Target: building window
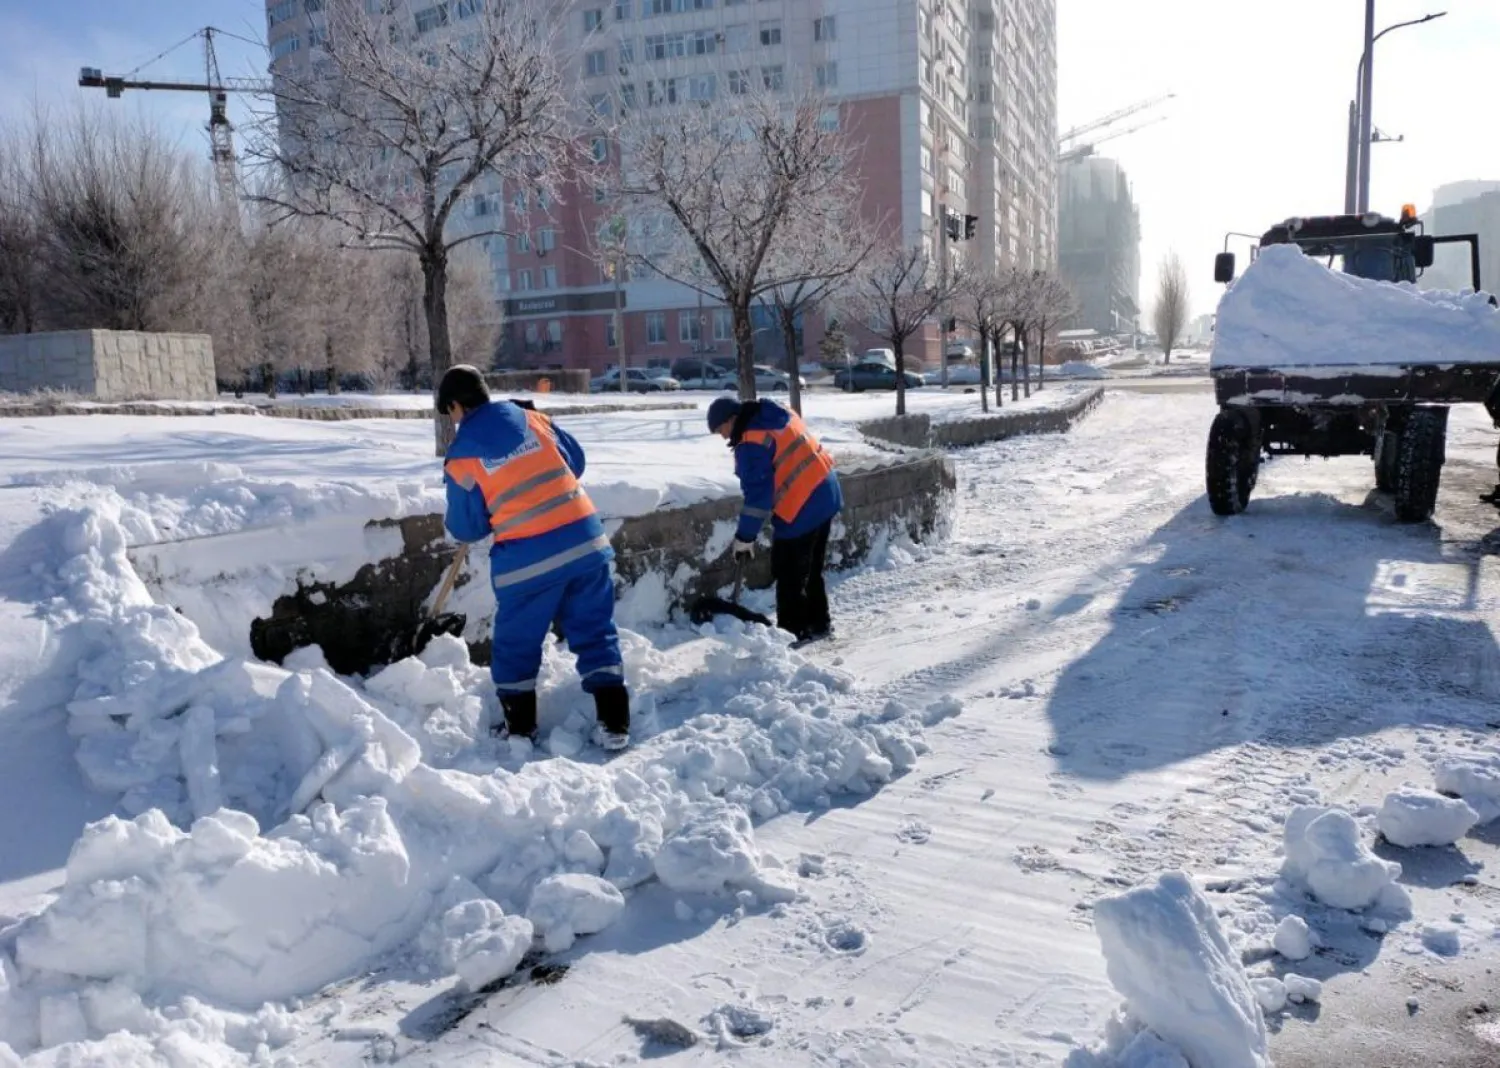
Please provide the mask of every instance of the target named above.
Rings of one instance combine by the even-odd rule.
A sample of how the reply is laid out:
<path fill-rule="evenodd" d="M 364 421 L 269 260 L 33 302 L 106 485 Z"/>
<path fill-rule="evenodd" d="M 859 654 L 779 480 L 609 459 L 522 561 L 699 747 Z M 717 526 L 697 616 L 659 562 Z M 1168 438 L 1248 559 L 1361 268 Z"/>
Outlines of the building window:
<path fill-rule="evenodd" d="M 716 94 L 716 76 L 712 74 L 692 76 L 689 80 L 689 99 L 695 101 L 710 101 L 714 99 Z"/>
<path fill-rule="evenodd" d="M 608 117 L 612 114 L 613 106 L 611 97 L 606 93 L 595 93 L 589 95 L 589 106 L 593 114 L 597 117 Z"/>
<path fill-rule="evenodd" d="M 634 83 L 625 83 L 620 86 L 621 105 L 623 109 L 631 109 L 635 107 L 637 102 L 636 88 Z"/>
<path fill-rule="evenodd" d="M 562 342 L 562 325 L 561 321 L 556 319 L 547 321 L 547 333 L 548 341 L 554 346 L 560 346 Z"/>
<path fill-rule="evenodd" d="M 484 8 L 484 0 L 457 0 L 455 7 L 455 13 L 459 19 L 467 19 L 481 12 Z"/>
<path fill-rule="evenodd" d="M 813 20 L 814 40 L 817 42 L 828 42 L 836 39 L 836 20 L 834 16 L 826 16 Z"/>
<path fill-rule="evenodd" d="M 616 0 L 614 7 L 614 16 L 617 21 L 626 21 L 630 19 L 634 0 Z"/>
<path fill-rule="evenodd" d="M 511 277 L 509 271 L 501 270 L 495 272 L 495 287 L 498 292 L 508 292 L 511 288 Z"/>
<path fill-rule="evenodd" d="M 762 82 L 765 89 L 773 91 L 781 91 L 785 85 L 784 67 L 779 64 L 761 67 Z"/>
<path fill-rule="evenodd" d="M 837 86 L 837 62 L 831 62 L 823 64 L 819 64 L 816 68 L 816 85 L 820 88 L 832 88 Z"/>
<path fill-rule="evenodd" d="M 532 243 L 529 233 L 523 231 L 516 236 L 516 247 L 518 252 L 523 253 L 528 253 L 532 251 Z"/>
<path fill-rule="evenodd" d="M 444 3 L 416 12 L 414 18 L 416 31 L 419 35 L 448 25 L 448 5 Z"/>
<path fill-rule="evenodd" d="M 683 311 L 678 314 L 679 328 L 679 342 L 696 344 L 701 341 L 701 325 L 695 312 Z"/>
<path fill-rule="evenodd" d="M 728 84 L 729 92 L 734 95 L 744 95 L 750 91 L 750 72 L 746 70 L 729 71 L 728 78 Z"/>
<path fill-rule="evenodd" d="M 648 312 L 645 317 L 646 323 L 648 344 L 664 344 L 666 341 L 665 312 Z"/>
<path fill-rule="evenodd" d="M 585 34 L 600 30 L 602 26 L 604 13 L 602 8 L 596 8 L 583 11 L 583 21 Z"/>
<path fill-rule="evenodd" d="M 585 76 L 600 76 L 605 74 L 607 65 L 606 58 L 606 52 L 602 50 L 595 50 L 585 54 Z"/>
<path fill-rule="evenodd" d="M 731 340 L 733 333 L 733 323 L 731 310 L 727 308 L 716 308 L 713 314 L 713 339 L 717 342 L 725 342 Z"/>
<path fill-rule="evenodd" d="M 634 38 L 622 38 L 619 42 L 618 49 L 620 67 L 625 67 L 635 62 L 634 43 Z"/>
<path fill-rule="evenodd" d="M 819 119 L 819 125 L 822 130 L 829 132 L 837 131 L 840 127 L 840 109 L 836 106 L 822 110 Z"/>
<path fill-rule="evenodd" d="M 688 7 L 692 10 L 711 10 L 714 6 L 714 0 L 689 0 Z"/>
<path fill-rule="evenodd" d="M 660 60 L 683 57 L 688 54 L 688 45 L 686 36 L 680 33 L 651 35 L 645 38 L 645 59 L 650 60 Z"/>
<path fill-rule="evenodd" d="M 675 104 L 679 102 L 677 80 L 673 78 L 647 82 L 647 89 L 648 105 Z"/>
<path fill-rule="evenodd" d="M 555 250 L 556 246 L 556 236 L 554 228 L 543 228 L 538 233 L 538 247 L 541 252 L 549 252 Z"/>
<path fill-rule="evenodd" d="M 606 320 L 605 328 L 606 348 L 617 348 L 618 342 L 614 317 L 612 315 Z"/>
<path fill-rule="evenodd" d="M 271 43 L 270 54 L 273 61 L 278 60 L 299 50 L 301 45 L 300 36 L 293 35 Z"/>
<path fill-rule="evenodd" d="M 297 0 L 283 0 L 267 10 L 267 17 L 268 27 L 272 27 L 291 18 L 297 13 L 298 5 Z"/>
<path fill-rule="evenodd" d="M 920 151 L 921 161 L 921 168 L 923 172 L 930 175 L 932 172 L 932 153 L 929 147 L 923 144 Z"/>
<path fill-rule="evenodd" d="M 523 292 L 532 290 L 532 271 L 529 269 L 524 269 L 516 272 L 515 290 Z"/>
<path fill-rule="evenodd" d="M 761 47 L 770 47 L 782 44 L 782 28 L 780 20 L 761 21 L 759 29 L 759 39 Z"/>
<path fill-rule="evenodd" d="M 751 47 L 751 28 L 749 23 L 728 25 L 725 30 L 725 50 L 732 53 L 744 51 Z"/>
<path fill-rule="evenodd" d="M 602 163 L 606 161 L 608 157 L 608 143 L 606 139 L 602 137 L 597 137 L 592 140 L 591 149 L 591 154 L 594 161 L 598 163 Z"/>
<path fill-rule="evenodd" d="M 719 34 L 715 31 L 698 31 L 691 35 L 688 46 L 688 53 L 692 55 L 705 55 L 714 54 L 717 50 Z"/>

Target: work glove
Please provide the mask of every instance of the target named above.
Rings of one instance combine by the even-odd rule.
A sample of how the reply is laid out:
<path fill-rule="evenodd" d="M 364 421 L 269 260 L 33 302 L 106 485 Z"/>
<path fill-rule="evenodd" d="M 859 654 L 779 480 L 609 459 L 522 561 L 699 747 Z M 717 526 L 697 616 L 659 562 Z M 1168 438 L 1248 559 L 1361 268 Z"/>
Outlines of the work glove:
<path fill-rule="evenodd" d="M 736 538 L 733 543 L 732 548 L 734 557 L 737 561 L 742 560 L 747 560 L 753 555 L 755 548 L 755 543 L 752 541 L 747 541 Z"/>

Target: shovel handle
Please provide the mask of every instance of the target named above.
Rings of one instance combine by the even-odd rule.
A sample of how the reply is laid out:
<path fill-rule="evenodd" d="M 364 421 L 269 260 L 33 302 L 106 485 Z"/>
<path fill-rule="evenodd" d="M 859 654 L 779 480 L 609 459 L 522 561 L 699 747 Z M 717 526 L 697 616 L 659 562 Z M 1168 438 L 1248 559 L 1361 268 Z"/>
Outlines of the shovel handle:
<path fill-rule="evenodd" d="M 434 618 L 441 614 L 449 595 L 453 588 L 462 565 L 467 557 L 468 544 L 461 544 L 455 554 L 452 562 L 447 571 L 431 611 L 428 617 Z"/>
<path fill-rule="evenodd" d="M 743 565 L 737 558 L 734 567 L 734 585 L 732 599 L 733 603 L 738 604 L 740 599 L 742 589 L 743 577 Z"/>

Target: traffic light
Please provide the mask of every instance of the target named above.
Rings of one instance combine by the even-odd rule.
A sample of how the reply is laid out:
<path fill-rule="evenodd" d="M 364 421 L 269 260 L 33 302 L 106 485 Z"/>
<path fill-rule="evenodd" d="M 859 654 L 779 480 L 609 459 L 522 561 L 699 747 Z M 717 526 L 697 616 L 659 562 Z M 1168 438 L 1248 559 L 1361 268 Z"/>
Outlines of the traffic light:
<path fill-rule="evenodd" d="M 956 317 L 950 317 L 943 323 L 943 329 L 948 333 L 955 333 L 957 329 Z"/>
<path fill-rule="evenodd" d="M 960 220 L 956 214 L 945 211 L 945 216 L 944 223 L 948 237 L 952 240 L 956 241 L 961 239 Z"/>
<path fill-rule="evenodd" d="M 963 236 L 965 240 L 971 240 L 975 238 L 977 231 L 978 217 L 973 215 L 964 215 L 964 232 Z"/>

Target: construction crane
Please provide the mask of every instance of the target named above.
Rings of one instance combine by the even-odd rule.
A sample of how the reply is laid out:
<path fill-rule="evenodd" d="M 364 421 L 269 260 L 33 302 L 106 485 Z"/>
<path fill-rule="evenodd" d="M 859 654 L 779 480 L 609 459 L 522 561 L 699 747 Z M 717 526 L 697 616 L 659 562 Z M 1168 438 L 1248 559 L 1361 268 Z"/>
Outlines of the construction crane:
<path fill-rule="evenodd" d="M 236 159 L 233 142 L 233 127 L 227 115 L 227 92 L 270 93 L 270 79 L 232 77 L 226 78 L 221 75 L 214 45 L 215 34 L 245 39 L 210 26 L 196 31 L 142 66 L 152 63 L 197 38 L 202 38 L 205 75 L 203 81 L 136 79 L 141 67 L 123 76 L 105 76 L 99 68 L 82 67 L 78 83 L 80 87 L 105 89 L 108 98 L 119 98 L 126 89 L 200 92 L 208 94 L 210 111 L 207 126 L 210 139 L 211 158 L 220 195 L 227 204 L 237 200 Z"/>
<path fill-rule="evenodd" d="M 1095 145 L 1140 129 L 1163 119 L 1162 117 L 1138 124 L 1127 129 L 1097 137 L 1086 143 L 1065 149 L 1066 144 L 1084 135 L 1113 125 L 1123 119 L 1156 106 L 1175 97 L 1176 93 L 1168 92 L 1130 105 L 1085 124 L 1073 128 L 1061 135 L 1058 140 L 1058 162 L 1080 159 L 1092 154 Z"/>

